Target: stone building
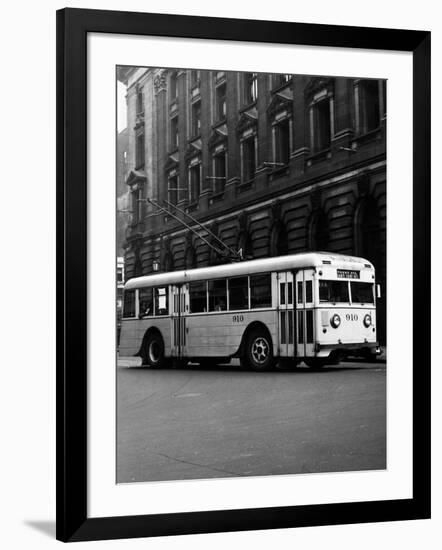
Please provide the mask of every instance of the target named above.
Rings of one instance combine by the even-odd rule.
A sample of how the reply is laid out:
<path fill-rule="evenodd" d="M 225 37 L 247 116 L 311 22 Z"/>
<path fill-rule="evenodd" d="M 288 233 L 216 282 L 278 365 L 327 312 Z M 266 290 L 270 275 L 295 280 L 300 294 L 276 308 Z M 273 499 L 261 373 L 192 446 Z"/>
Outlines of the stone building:
<path fill-rule="evenodd" d="M 189 213 L 212 232 L 197 231 L 216 246 L 213 233 L 235 250 L 241 249 L 245 258 L 257 258 L 313 250 L 329 251 L 362 256 L 374 263 L 383 295 L 378 304 L 378 332 L 381 343 L 385 342 L 386 242 L 386 85 L 384 81 L 316 76 L 179 69 L 155 69 L 120 66 L 117 78 L 127 86 L 128 144 L 126 183 L 130 191 L 132 216 L 125 247 L 125 269 L 127 278 L 152 272 L 154 262 L 159 262 L 160 270 L 177 270 L 227 261 L 205 242 L 167 212 L 162 212 L 142 199 L 151 198 L 166 206 L 164 200 Z M 170 212 L 189 223 L 177 209 L 167 206 Z"/>

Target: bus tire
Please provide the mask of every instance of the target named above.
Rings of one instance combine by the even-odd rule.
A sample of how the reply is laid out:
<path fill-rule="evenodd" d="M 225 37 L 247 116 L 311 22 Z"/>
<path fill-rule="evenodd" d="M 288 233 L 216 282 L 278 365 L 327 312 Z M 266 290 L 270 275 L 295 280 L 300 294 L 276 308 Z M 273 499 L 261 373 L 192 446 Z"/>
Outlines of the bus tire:
<path fill-rule="evenodd" d="M 147 337 L 144 344 L 142 357 L 143 361 L 143 365 L 145 365 L 151 368 L 161 368 L 166 366 L 166 360 L 164 356 L 164 342 L 162 337 L 159 332 L 151 332 Z"/>
<path fill-rule="evenodd" d="M 255 371 L 264 371 L 272 369 L 275 362 L 273 354 L 273 346 L 271 338 L 267 330 L 263 327 L 255 327 L 247 334 L 244 347 L 243 355 L 241 359 L 241 364 Z"/>

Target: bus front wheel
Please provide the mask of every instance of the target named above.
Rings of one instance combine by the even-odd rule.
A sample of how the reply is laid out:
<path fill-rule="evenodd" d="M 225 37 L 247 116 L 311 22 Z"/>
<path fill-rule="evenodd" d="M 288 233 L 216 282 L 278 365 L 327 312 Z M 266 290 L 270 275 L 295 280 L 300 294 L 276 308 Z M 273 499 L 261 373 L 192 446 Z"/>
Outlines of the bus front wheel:
<path fill-rule="evenodd" d="M 273 348 L 271 339 L 267 331 L 262 328 L 256 328 L 251 330 L 246 339 L 244 352 L 241 363 L 255 371 L 265 371 L 271 369 L 274 364 Z"/>
<path fill-rule="evenodd" d="M 149 335 L 146 340 L 143 351 L 143 364 L 148 366 L 152 368 L 160 368 L 165 366 L 164 347 L 164 343 L 162 338 L 159 333 L 154 332 Z"/>

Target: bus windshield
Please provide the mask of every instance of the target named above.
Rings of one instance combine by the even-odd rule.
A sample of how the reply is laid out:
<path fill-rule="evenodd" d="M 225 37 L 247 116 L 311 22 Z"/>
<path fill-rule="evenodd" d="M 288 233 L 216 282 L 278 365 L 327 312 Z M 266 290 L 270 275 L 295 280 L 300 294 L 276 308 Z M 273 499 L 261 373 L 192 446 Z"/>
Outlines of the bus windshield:
<path fill-rule="evenodd" d="M 373 304 L 374 300 L 373 283 L 357 282 L 350 282 L 351 290 L 352 302 L 360 303 L 364 304 L 365 303 Z"/>
<path fill-rule="evenodd" d="M 320 302 L 343 303 L 349 303 L 348 281 L 320 280 L 319 283 L 319 296 Z"/>

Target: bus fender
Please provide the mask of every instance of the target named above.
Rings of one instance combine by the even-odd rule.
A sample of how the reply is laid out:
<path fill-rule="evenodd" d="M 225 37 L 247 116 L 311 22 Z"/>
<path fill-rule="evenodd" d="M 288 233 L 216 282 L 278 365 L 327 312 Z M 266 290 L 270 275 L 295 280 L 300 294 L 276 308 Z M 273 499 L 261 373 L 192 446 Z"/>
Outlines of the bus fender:
<path fill-rule="evenodd" d="M 242 336 L 240 345 L 237 351 L 232 357 L 241 357 L 244 352 L 244 348 L 247 338 L 251 331 L 258 328 L 262 329 L 267 332 L 269 338 L 273 345 L 273 340 L 270 332 L 267 326 L 263 323 L 259 321 L 253 321 L 248 325 L 244 331 Z"/>
<path fill-rule="evenodd" d="M 143 350 L 149 336 L 154 333 L 159 335 L 163 341 L 164 344 L 164 338 L 160 330 L 156 326 L 152 326 L 147 329 L 143 337 L 143 339 L 140 347 L 138 351 L 134 356 L 143 357 Z"/>

